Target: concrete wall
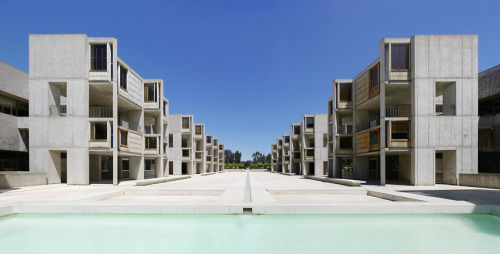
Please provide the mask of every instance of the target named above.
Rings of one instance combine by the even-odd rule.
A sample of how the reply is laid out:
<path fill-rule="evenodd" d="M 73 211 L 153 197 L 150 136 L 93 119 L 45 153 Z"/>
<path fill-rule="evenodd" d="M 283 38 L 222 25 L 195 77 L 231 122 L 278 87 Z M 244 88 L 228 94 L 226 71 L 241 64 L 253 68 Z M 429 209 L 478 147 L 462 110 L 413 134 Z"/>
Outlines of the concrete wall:
<path fill-rule="evenodd" d="M 482 173 L 478 174 L 459 174 L 459 185 L 464 186 L 480 187 L 487 188 L 493 188 L 500 189 L 500 174 L 493 174 Z"/>
<path fill-rule="evenodd" d="M 20 187 L 36 185 L 42 185 L 47 184 L 47 175 L 44 173 L 35 173 L 11 171 L 5 172 L 0 172 L 0 188 L 7 188 Z"/>
<path fill-rule="evenodd" d="M 477 173 L 478 129 L 478 85 L 477 66 L 478 62 L 477 51 L 478 40 L 476 35 L 464 35 L 424 36 L 416 35 L 411 40 L 411 68 L 411 74 L 413 79 L 411 91 L 412 107 L 412 154 L 412 184 L 419 185 L 433 185 L 435 181 L 435 150 L 456 150 L 456 174 L 463 173 Z M 455 82 L 455 88 L 456 116 L 435 116 L 436 92 L 436 86 L 437 82 Z"/>
<path fill-rule="evenodd" d="M 500 94 L 500 65 L 498 65 L 494 67 L 480 73 L 479 72 L 478 79 L 479 87 L 478 98 L 481 99 L 485 98 L 489 96 Z"/>
<path fill-rule="evenodd" d="M 18 117 L 1 113 L 0 114 L 0 150 L 20 151 L 24 151 L 24 152 L 28 151 L 28 148 L 24 142 L 21 135 L 18 124 Z"/>
<path fill-rule="evenodd" d="M 29 99 L 29 78 L 28 74 L 23 71 L 16 68 L 0 60 L 0 91 L 8 93 L 8 94 L 13 95 L 26 100 Z"/>
<path fill-rule="evenodd" d="M 67 152 L 69 165 L 67 175 L 68 184 L 89 184 L 89 162 L 88 158 L 89 132 L 88 112 L 89 108 L 88 61 L 89 63 L 88 40 L 85 35 L 30 35 L 30 79 L 29 83 L 30 97 L 30 172 L 41 173 L 48 173 L 48 183 L 59 183 L 58 175 L 53 171 L 51 151 Z M 64 84 L 67 97 L 67 116 L 50 116 L 49 109 L 53 96 L 50 84 Z"/>

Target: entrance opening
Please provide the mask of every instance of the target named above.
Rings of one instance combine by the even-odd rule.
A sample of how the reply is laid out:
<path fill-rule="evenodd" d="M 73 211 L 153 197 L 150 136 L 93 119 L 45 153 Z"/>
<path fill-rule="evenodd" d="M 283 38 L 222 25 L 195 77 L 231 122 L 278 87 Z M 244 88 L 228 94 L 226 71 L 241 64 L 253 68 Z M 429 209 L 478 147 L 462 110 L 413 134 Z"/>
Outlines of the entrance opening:
<path fill-rule="evenodd" d="M 187 175 L 187 163 L 182 163 L 182 175 Z"/>
<path fill-rule="evenodd" d="M 113 177 L 113 160 L 111 156 L 102 156 L 101 159 L 101 179 L 111 179 L 112 181 Z"/>
<path fill-rule="evenodd" d="M 67 183 L 67 153 L 63 152 L 61 154 L 61 183 Z"/>
<path fill-rule="evenodd" d="M 389 180 L 399 180 L 399 156 L 386 156 L 386 179 Z"/>
<path fill-rule="evenodd" d="M 170 160 L 168 166 L 169 164 L 169 175 L 173 175 L 173 162 L 171 161 Z"/>
<path fill-rule="evenodd" d="M 456 150 L 447 150 L 445 151 L 436 151 L 435 168 L 436 179 L 435 182 L 437 183 L 439 182 L 447 184 L 451 184 L 456 185 L 457 183 L 456 157 Z"/>
<path fill-rule="evenodd" d="M 370 180 L 375 180 L 380 181 L 380 173 L 379 162 L 378 157 L 370 157 L 369 160 L 369 169 L 368 171 L 369 175 L 368 175 Z"/>
<path fill-rule="evenodd" d="M 328 175 L 328 161 L 324 161 L 323 164 L 323 175 Z"/>

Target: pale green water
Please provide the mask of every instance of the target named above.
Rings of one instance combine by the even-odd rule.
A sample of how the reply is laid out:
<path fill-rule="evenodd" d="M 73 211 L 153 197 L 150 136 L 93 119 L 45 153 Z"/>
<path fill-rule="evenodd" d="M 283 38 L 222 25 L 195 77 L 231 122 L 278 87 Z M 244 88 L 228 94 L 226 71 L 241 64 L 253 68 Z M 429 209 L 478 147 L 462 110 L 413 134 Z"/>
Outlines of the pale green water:
<path fill-rule="evenodd" d="M 259 215 L 107 215 L 85 214 L 21 214 L 0 217 L 0 253 L 334 253 L 500 253 L 500 217 L 489 215 Z"/>

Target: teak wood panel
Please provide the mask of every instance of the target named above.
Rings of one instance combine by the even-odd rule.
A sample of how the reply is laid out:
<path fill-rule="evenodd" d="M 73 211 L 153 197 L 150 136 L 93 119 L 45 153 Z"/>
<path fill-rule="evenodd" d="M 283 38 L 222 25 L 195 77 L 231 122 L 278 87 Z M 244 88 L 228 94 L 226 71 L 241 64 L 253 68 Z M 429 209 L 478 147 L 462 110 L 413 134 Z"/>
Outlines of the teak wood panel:
<path fill-rule="evenodd" d="M 356 89 L 355 87 L 356 94 L 355 99 L 356 97 L 356 106 L 358 106 L 369 99 L 369 71 L 365 71 L 361 76 L 354 81 L 355 83 Z"/>
<path fill-rule="evenodd" d="M 356 136 L 356 154 L 369 152 L 370 147 L 369 132 L 370 131 L 364 131 L 366 132 L 358 133 Z"/>

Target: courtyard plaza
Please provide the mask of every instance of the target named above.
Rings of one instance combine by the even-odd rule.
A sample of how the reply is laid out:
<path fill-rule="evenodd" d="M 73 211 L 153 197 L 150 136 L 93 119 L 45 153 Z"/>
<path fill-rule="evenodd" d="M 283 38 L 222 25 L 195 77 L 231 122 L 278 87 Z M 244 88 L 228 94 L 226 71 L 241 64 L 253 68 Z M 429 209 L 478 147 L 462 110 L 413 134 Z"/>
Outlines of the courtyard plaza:
<path fill-rule="evenodd" d="M 208 175 L 194 175 L 188 178 L 184 176 L 168 176 L 172 181 L 142 186 L 137 185 L 142 181 L 123 181 L 117 186 L 103 182 L 86 186 L 76 185 L 56 184 L 5 189 L 0 189 L 0 214 L 21 213 L 129 213 L 168 214 L 237 214 L 247 210 L 257 214 L 366 214 L 389 213 L 490 213 L 491 208 L 498 212 L 500 205 L 500 190 L 438 184 L 434 186 L 389 185 L 383 186 L 365 184 L 355 187 L 307 179 L 302 176 L 291 176 L 274 173 L 244 171 L 246 172 L 227 172 Z"/>

